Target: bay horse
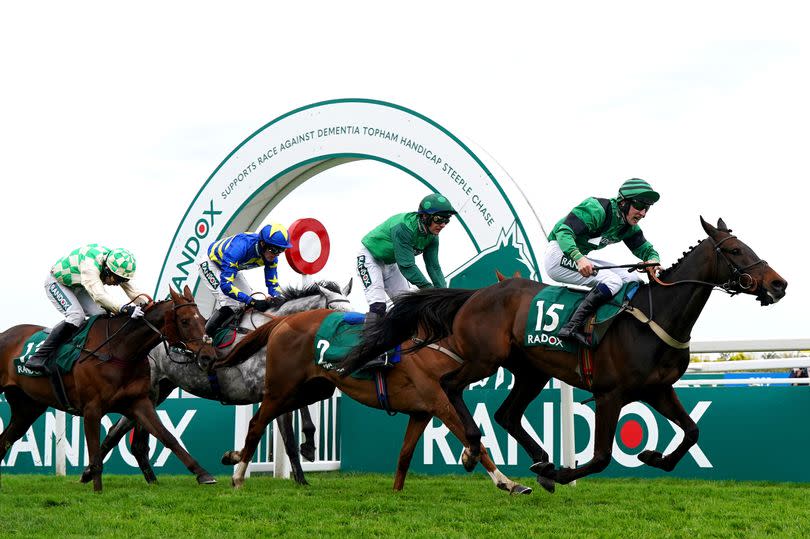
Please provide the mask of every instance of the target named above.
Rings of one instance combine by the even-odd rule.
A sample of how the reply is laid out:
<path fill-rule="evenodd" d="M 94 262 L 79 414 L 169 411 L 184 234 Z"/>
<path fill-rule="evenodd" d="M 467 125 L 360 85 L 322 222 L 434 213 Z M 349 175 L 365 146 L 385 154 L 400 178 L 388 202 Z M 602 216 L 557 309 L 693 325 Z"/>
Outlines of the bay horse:
<path fill-rule="evenodd" d="M 224 404 L 236 405 L 258 403 L 262 400 L 265 375 L 265 350 L 260 350 L 238 365 L 211 371 L 196 358 L 158 344 L 148 354 L 151 373 L 150 382 L 150 397 L 157 407 L 178 387 L 198 397 L 218 401 Z M 277 308 L 271 309 L 264 313 L 249 309 L 245 310 L 237 321 L 234 342 L 219 349 L 219 354 L 224 357 L 247 333 L 268 322 L 272 317 L 321 308 L 345 311 L 350 310 L 350 301 L 347 296 L 351 291 L 352 279 L 342 288 L 332 281 L 322 281 L 301 287 L 286 287 L 283 291 L 284 303 Z M 134 426 L 135 430 L 131 445 L 131 452 L 148 484 L 158 481 L 149 459 L 148 432 L 124 415 L 109 430 L 100 447 L 102 460 Z M 307 406 L 300 409 L 301 417 L 301 430 L 305 437 L 300 449 L 302 455 L 311 462 L 315 458 L 314 425 Z M 280 431 L 286 448 L 295 443 L 293 431 L 293 418 L 292 413 L 283 415 L 280 421 Z M 291 458 L 293 479 L 300 484 L 307 484 L 299 459 Z M 83 472 L 81 482 L 88 482 L 92 477 L 89 465 Z"/>
<path fill-rule="evenodd" d="M 316 334 L 323 321 L 333 311 L 315 310 L 277 318 L 248 335 L 220 362 L 222 366 L 230 366 L 266 347 L 266 371 L 264 392 L 260 408 L 251 420 L 243 449 L 224 453 L 222 461 L 225 465 L 236 465 L 232 478 L 233 486 L 239 488 L 244 484 L 247 467 L 268 424 L 282 414 L 330 397 L 337 387 L 346 395 L 369 407 L 381 409 L 374 381 L 341 376 L 337 371 L 316 364 L 314 351 Z M 463 427 L 439 385 L 439 377 L 457 367 L 456 361 L 449 356 L 432 348 L 427 348 L 415 353 L 405 354 L 399 363 L 386 374 L 389 410 L 407 414 L 409 419 L 398 461 L 393 487 L 395 491 L 401 490 L 418 440 L 433 417 L 437 417 L 464 443 Z M 479 452 L 482 462 L 493 482 L 499 489 L 514 493 L 530 494 L 532 490 L 511 480 L 498 470 L 479 440 Z"/>
<path fill-rule="evenodd" d="M 21 355 L 25 341 L 44 327 L 35 325 L 17 325 L 0 334 L 0 393 L 4 392 L 11 411 L 9 424 L 0 436 L 0 461 L 8 450 L 49 406 L 84 417 L 85 436 L 90 463 L 89 468 L 95 491 L 102 491 L 103 458 L 99 450 L 101 419 L 106 413 L 119 413 L 136 422 L 170 449 L 196 477 L 199 484 L 211 484 L 217 482 L 183 447 L 162 424 L 149 397 L 150 383 L 150 367 L 146 357 L 149 351 L 161 342 L 187 349 L 190 354 L 208 362 L 216 358 L 216 352 L 204 331 L 205 320 L 200 314 L 189 288 L 185 287 L 183 296 L 170 288 L 170 299 L 148 304 L 141 319 L 133 319 L 126 315 L 95 318 L 89 330 L 85 348 L 72 370 L 62 375 L 69 406 L 62 405 L 55 394 L 49 377 L 33 377 L 17 374 L 13 360 Z"/>
<path fill-rule="evenodd" d="M 624 404 L 642 400 L 684 431 L 683 440 L 669 455 L 647 449 L 637 457 L 646 464 L 669 472 L 698 440 L 698 427 L 685 411 L 672 386 L 684 374 L 690 359 L 688 344 L 691 331 L 715 287 L 732 295 L 743 293 L 753 295 L 764 307 L 783 298 L 788 283 L 719 220 L 716 228 L 700 219 L 707 236 L 651 284 L 642 284 L 628 306 L 632 307 L 615 318 L 609 331 L 593 351 L 593 377 L 590 383 L 580 375 L 578 355 L 523 345 L 527 320 L 535 295 L 547 285 L 526 279 L 508 279 L 480 290 L 428 289 L 396 297 L 393 307 L 342 364 L 345 373 L 353 372 L 367 361 L 419 331 L 425 332 L 424 342 L 411 348 L 415 350 L 453 334 L 454 351 L 464 358 L 464 364 L 443 376 L 440 383 L 461 419 L 471 450 L 464 467 L 470 472 L 475 466 L 481 433 L 461 396 L 466 386 L 494 374 L 501 365 L 515 374 L 514 386 L 495 415 L 496 421 L 526 449 L 539 483 L 552 493 L 554 482 L 564 484 L 605 469 L 609 464 L 618 418 Z M 521 416 L 551 377 L 593 393 L 596 409 L 595 446 L 592 460 L 577 468 L 556 468 L 548 460 L 548 455 L 520 424 Z M 634 311 L 640 318 L 628 315 Z M 654 331 L 662 332 L 662 339 Z"/>

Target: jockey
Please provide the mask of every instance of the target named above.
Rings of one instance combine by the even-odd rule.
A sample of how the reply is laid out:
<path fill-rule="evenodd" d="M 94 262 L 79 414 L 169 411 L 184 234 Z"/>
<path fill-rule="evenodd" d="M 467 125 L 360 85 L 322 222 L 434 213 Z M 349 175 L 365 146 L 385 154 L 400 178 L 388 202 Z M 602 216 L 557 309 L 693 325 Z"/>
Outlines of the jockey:
<path fill-rule="evenodd" d="M 558 336 L 563 339 L 573 338 L 588 347 L 587 339 L 581 331 L 585 320 L 616 294 L 624 283 L 642 280 L 635 272 L 628 272 L 624 269 L 602 269 L 596 272 L 593 265 L 610 265 L 610 263 L 587 256 L 590 252 L 620 241 L 624 242 L 635 256 L 648 263 L 658 263 L 661 258 L 650 242 L 646 240 L 638 224 L 646 215 L 650 207 L 661 197 L 645 180 L 634 178 L 624 182 L 619 189 L 618 196 L 612 199 L 588 198 L 577 206 L 564 218 L 557 223 L 548 237 L 549 243 L 545 253 L 544 264 L 549 277 L 559 282 L 591 287 L 590 291 L 564 327 L 559 331 Z M 661 267 L 657 265 L 646 269 L 652 277 Z"/>
<path fill-rule="evenodd" d="M 291 246 L 287 229 L 282 225 L 274 223 L 265 226 L 257 233 L 240 233 L 217 241 L 211 244 L 198 260 L 198 269 L 203 281 L 213 293 L 216 304 L 216 309 L 206 325 L 206 333 L 213 338 L 218 329 L 244 304 L 263 312 L 272 307 L 278 307 L 284 302 L 277 276 L 278 256 Z M 251 298 L 253 291 L 239 271 L 258 267 L 264 266 L 265 282 L 270 300 Z"/>
<path fill-rule="evenodd" d="M 96 244 L 90 244 L 76 249 L 56 262 L 45 281 L 44 285 L 48 298 L 58 311 L 65 316 L 65 320 L 54 326 L 48 336 L 25 366 L 37 372 L 50 372 L 49 364 L 58 346 L 72 337 L 88 316 L 102 314 L 106 311 L 127 314 L 134 318 L 139 318 L 144 314 L 140 306 L 129 303 L 122 305 L 106 291 L 103 285 L 120 286 L 129 299 L 143 305 L 149 301 L 148 296 L 137 289 L 130 281 L 134 276 L 136 268 L 135 258 L 129 251 L 119 248 L 112 249 Z"/>
<path fill-rule="evenodd" d="M 416 212 L 403 213 L 392 216 L 370 232 L 362 240 L 362 247 L 357 257 L 357 273 L 363 285 L 370 311 L 366 319 L 367 325 L 386 313 L 386 295 L 391 298 L 409 289 L 409 283 L 419 288 L 446 287 L 446 281 L 438 260 L 439 240 L 438 236 L 456 212 L 447 198 L 439 194 L 432 194 L 423 198 Z M 415 263 L 415 255 L 424 254 L 425 267 L 431 280 L 426 279 Z"/>

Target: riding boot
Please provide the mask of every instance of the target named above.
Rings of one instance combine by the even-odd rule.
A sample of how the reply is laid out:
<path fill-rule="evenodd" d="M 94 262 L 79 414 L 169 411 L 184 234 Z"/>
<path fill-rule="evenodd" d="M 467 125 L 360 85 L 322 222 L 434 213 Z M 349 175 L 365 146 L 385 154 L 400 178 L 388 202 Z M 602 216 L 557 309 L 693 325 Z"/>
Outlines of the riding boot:
<path fill-rule="evenodd" d="M 572 338 L 584 346 L 589 347 L 592 345 L 583 331 L 586 320 L 595 313 L 598 308 L 608 302 L 613 297 L 608 291 L 602 290 L 603 286 L 598 286 L 590 290 L 569 320 L 558 333 L 558 338 L 567 340 Z"/>
<path fill-rule="evenodd" d="M 365 364 L 359 371 L 373 371 L 379 369 L 386 369 L 394 366 L 388 361 L 388 355 L 385 352 Z M 377 308 L 378 304 L 374 304 L 370 307 L 375 310 L 370 310 L 367 314 L 364 322 L 363 333 L 365 333 L 375 324 L 381 319 L 384 314 L 385 305 L 383 302 L 381 314 Z"/>
<path fill-rule="evenodd" d="M 53 327 L 49 335 L 34 354 L 27 362 L 25 367 L 33 371 L 41 373 L 49 374 L 51 370 L 50 364 L 54 356 L 60 345 L 68 341 L 74 334 L 78 328 L 64 320 Z"/>
<path fill-rule="evenodd" d="M 217 331 L 227 323 L 235 315 L 235 310 L 228 306 L 223 306 L 213 313 L 205 326 L 205 333 L 213 339 L 216 335 Z"/>

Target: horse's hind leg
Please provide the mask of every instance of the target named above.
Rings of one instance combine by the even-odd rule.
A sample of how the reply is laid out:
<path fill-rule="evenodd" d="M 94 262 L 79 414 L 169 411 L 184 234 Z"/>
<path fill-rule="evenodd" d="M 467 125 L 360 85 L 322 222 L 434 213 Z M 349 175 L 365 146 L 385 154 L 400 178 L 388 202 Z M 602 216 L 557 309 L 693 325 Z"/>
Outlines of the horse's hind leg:
<path fill-rule="evenodd" d="M 289 459 L 294 480 L 301 485 L 308 485 L 304 475 L 300 460 L 293 427 L 293 413 L 286 413 L 278 418 L 280 431 L 287 455 Z M 274 458 L 284 458 L 280 454 Z"/>
<path fill-rule="evenodd" d="M 409 419 L 398 460 L 397 465 L 393 488 L 394 492 L 402 490 L 415 448 L 418 441 L 432 417 L 430 413 L 411 413 Z"/>
<path fill-rule="evenodd" d="M 155 410 L 154 405 L 148 398 L 145 397 L 134 403 L 130 410 L 132 415 L 144 428 L 150 434 L 156 437 L 163 445 L 174 453 L 189 470 L 189 471 L 195 475 L 199 484 L 213 484 L 217 482 L 183 447 L 161 422 Z"/>
<path fill-rule="evenodd" d="M 89 405 L 82 410 L 84 418 L 85 434 L 85 439 L 90 463 L 89 466 L 95 492 L 102 492 L 102 481 L 103 459 L 99 450 L 100 442 L 101 412 L 98 406 Z"/>
<path fill-rule="evenodd" d="M 265 396 L 257 412 L 250 421 L 243 448 L 238 452 L 239 460 L 234 470 L 232 477 L 232 486 L 236 488 L 241 488 L 244 483 L 246 470 L 264 433 L 267 426 L 278 415 L 276 411 L 278 407 L 277 403 L 268 397 L 266 392 Z M 226 456 L 234 454 L 229 451 L 223 458 L 223 463 L 225 463 Z M 231 460 L 227 463 L 234 463 Z"/>
<path fill-rule="evenodd" d="M 698 441 L 699 429 L 680 402 L 672 386 L 664 387 L 650 388 L 641 399 L 649 404 L 663 416 L 674 423 L 682 429 L 684 433 L 683 438 L 676 448 L 668 455 L 663 455 L 659 451 L 645 450 L 638 455 L 639 460 L 650 466 L 658 468 L 668 472 L 672 471 L 676 465 Z"/>
<path fill-rule="evenodd" d="M 12 445 L 26 433 L 29 428 L 46 410 L 48 406 L 35 402 L 20 392 L 7 391 L 5 395 L 11 411 L 11 415 L 8 424 L 5 429 L 0 435 L 0 460 L 1 462 Z"/>
<path fill-rule="evenodd" d="M 315 433 L 316 429 L 309 410 L 309 406 L 304 406 L 299 410 L 301 419 L 301 430 L 305 438 L 304 442 L 300 446 L 300 450 L 301 456 L 308 461 L 311 462 L 315 460 Z"/>
<path fill-rule="evenodd" d="M 464 363 L 462 367 L 441 377 L 440 384 L 450 403 L 456 411 L 464 429 L 464 439 L 468 441 L 469 453 L 465 452 L 462 463 L 466 471 L 471 472 L 480 460 L 481 433 L 463 398 L 463 391 L 471 383 L 489 376 L 492 372 L 484 371 L 478 364 L 494 363 L 479 359 L 476 363 L 470 362 Z"/>
<path fill-rule="evenodd" d="M 597 395 L 596 398 L 594 456 L 589 462 L 578 468 L 560 468 L 556 470 L 543 470 L 542 475 L 559 483 L 566 484 L 585 476 L 603 471 L 609 465 L 611 457 L 616 428 L 620 412 L 624 403 L 618 391 Z"/>
<path fill-rule="evenodd" d="M 548 453 L 530 436 L 521 423 L 524 413 L 529 405 L 539 394 L 551 377 L 536 371 L 513 371 L 515 378 L 514 386 L 494 415 L 496 422 L 504 428 L 521 446 L 528 454 L 532 461 L 531 471 L 537 474 L 537 481 L 548 492 L 553 493 L 555 489 L 555 483 L 543 475 L 543 470 L 553 470 L 554 466 L 549 460 Z"/>

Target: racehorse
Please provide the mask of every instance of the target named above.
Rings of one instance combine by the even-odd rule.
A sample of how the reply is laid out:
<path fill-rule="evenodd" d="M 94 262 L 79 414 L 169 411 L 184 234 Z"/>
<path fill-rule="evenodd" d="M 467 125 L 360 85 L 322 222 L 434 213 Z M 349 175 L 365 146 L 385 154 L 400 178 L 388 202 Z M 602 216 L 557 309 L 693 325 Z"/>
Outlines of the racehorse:
<path fill-rule="evenodd" d="M 684 374 L 690 359 L 688 343 L 692 328 L 715 287 L 732 295 L 743 293 L 754 295 L 764 307 L 784 297 L 787 282 L 729 230 L 721 218 L 716 228 L 700 219 L 708 237 L 686 252 L 682 258 L 658 277 L 658 282 L 641 285 L 626 310 L 616 317 L 609 331 L 593 351 L 593 381 L 581 375 L 577 355 L 536 346 L 524 347 L 525 324 L 536 294 L 547 285 L 524 279 L 510 279 L 479 290 L 429 289 L 397 297 L 392 308 L 342 364 L 345 373 L 351 373 L 370 359 L 421 330 L 425 340 L 410 349 L 416 350 L 452 334 L 455 350 L 465 362 L 441 378 L 441 385 L 460 416 L 471 451 L 464 468 L 472 471 L 477 461 L 480 432 L 462 398 L 463 388 L 493 374 L 501 365 L 515 374 L 515 385 L 495 415 L 496 421 L 520 443 L 532 460 L 532 471 L 538 474 L 538 482 L 551 492 L 555 482 L 565 484 L 587 475 L 601 471 L 608 466 L 621 407 L 636 400 L 644 401 L 684 431 L 683 441 L 668 455 L 646 449 L 638 458 L 646 464 L 669 472 L 698 440 L 698 428 L 677 398 L 672 385 Z M 595 447 L 593 459 L 579 468 L 555 468 L 545 451 L 531 438 L 520 424 L 521 416 L 551 377 L 592 392 L 596 405 Z"/>
<path fill-rule="evenodd" d="M 327 310 L 315 310 L 277 318 L 247 336 L 220 362 L 224 366 L 237 364 L 243 357 L 250 356 L 266 346 L 266 369 L 265 386 L 261 406 L 250 422 L 243 450 L 226 452 L 222 460 L 223 464 L 236 465 L 231 483 L 238 488 L 244 484 L 246 469 L 269 422 L 280 415 L 330 397 L 337 387 L 346 395 L 363 404 L 375 408 L 382 408 L 374 380 L 343 377 L 337 372 L 316 363 L 314 355 L 316 335 L 324 319 L 331 313 Z M 397 491 L 401 490 L 419 437 L 434 416 L 440 419 L 454 435 L 464 442 L 462 425 L 439 385 L 439 377 L 457 367 L 456 360 L 432 347 L 412 354 L 406 354 L 386 375 L 388 394 L 388 409 L 409 414 L 409 420 L 398 461 L 393 489 Z M 496 486 L 511 493 L 531 494 L 531 489 L 514 482 L 499 471 L 483 446 L 479 446 L 482 462 Z"/>
<path fill-rule="evenodd" d="M 264 350 L 260 351 L 235 367 L 209 371 L 207 364 L 202 364 L 195 358 L 160 345 L 152 349 L 148 355 L 151 372 L 150 397 L 157 407 L 178 387 L 198 397 L 219 401 L 224 404 L 248 404 L 261 402 L 264 388 L 265 368 Z M 350 301 L 347 297 L 351 290 L 352 279 L 342 290 L 335 282 L 324 281 L 299 288 L 289 287 L 282 291 L 286 301 L 279 307 L 263 313 L 250 309 L 244 311 L 237 325 L 245 331 L 252 331 L 275 316 L 321 308 L 345 311 L 350 309 Z M 135 424 L 135 433 L 132 438 L 131 451 L 148 484 L 154 483 L 157 479 L 149 460 L 148 432 Z M 102 459 L 114 448 L 121 438 L 133 428 L 133 420 L 123 416 L 108 432 L 100 448 Z M 314 438 L 315 427 L 307 407 L 300 409 L 302 429 L 305 439 L 300 451 L 308 461 L 314 460 L 315 447 Z M 286 446 L 294 443 L 292 424 L 292 414 L 285 414 L 280 421 L 280 430 Z M 290 458 L 299 466 L 293 466 L 292 475 L 299 484 L 306 484 L 299 460 Z M 220 350 L 221 355 L 229 352 L 245 335 L 236 329 L 234 342 Z M 86 483 L 92 476 L 89 467 L 84 470 L 81 480 Z"/>
<path fill-rule="evenodd" d="M 216 352 L 204 331 L 204 321 L 189 290 L 186 286 L 183 295 L 170 289 L 170 299 L 150 304 L 140 320 L 121 315 L 95 319 L 89 330 L 85 348 L 72 370 L 62 376 L 69 407 L 61 404 L 48 377 L 33 377 L 17 374 L 13 359 L 22 356 L 24 342 L 43 327 L 33 325 L 17 325 L 0 334 L 0 393 L 4 392 L 11 411 L 9 424 L 0 436 L 0 461 L 7 451 L 50 406 L 84 417 L 86 442 L 90 463 L 89 468 L 95 491 L 102 491 L 103 458 L 99 450 L 101 418 L 108 413 L 119 413 L 136 422 L 170 449 L 196 477 L 199 484 L 209 484 L 217 482 L 178 442 L 162 424 L 149 397 L 150 371 L 147 353 L 161 342 L 184 348 L 187 353 L 204 361 L 215 360 Z"/>

